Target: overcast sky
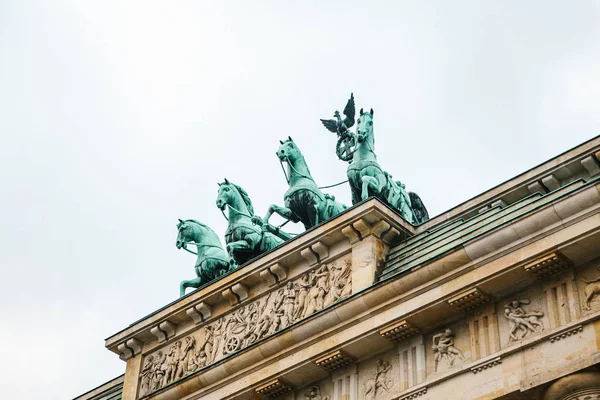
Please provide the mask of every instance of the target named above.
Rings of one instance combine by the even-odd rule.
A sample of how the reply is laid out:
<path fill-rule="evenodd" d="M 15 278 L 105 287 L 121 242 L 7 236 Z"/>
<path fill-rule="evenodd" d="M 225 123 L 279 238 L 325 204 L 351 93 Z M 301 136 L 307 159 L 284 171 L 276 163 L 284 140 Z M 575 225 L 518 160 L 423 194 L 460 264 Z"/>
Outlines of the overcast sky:
<path fill-rule="evenodd" d="M 422 197 L 432 217 L 600 133 L 600 7 L 598 2 L 518 1 L 304 1 L 300 2 L 114 1 L 50 1 L 0 0 L 0 375 L 0 392 L 5 399 L 70 399 L 124 372 L 125 364 L 105 348 L 103 339 L 178 297 L 179 281 L 193 278 L 195 257 L 175 248 L 177 218 L 195 218 L 211 226 L 221 237 L 227 224 L 215 204 L 217 185 L 224 177 L 246 188 L 261 216 L 271 203 L 282 204 L 287 185 L 275 154 L 280 140 L 291 134 L 303 152 L 316 180 L 321 186 L 345 180 L 346 165 L 334 156 L 335 137 L 318 122 L 343 106 L 352 90 L 358 107 L 375 108 L 376 149 L 381 165 Z M 347 185 L 330 191 L 347 204 L 351 204 Z"/>

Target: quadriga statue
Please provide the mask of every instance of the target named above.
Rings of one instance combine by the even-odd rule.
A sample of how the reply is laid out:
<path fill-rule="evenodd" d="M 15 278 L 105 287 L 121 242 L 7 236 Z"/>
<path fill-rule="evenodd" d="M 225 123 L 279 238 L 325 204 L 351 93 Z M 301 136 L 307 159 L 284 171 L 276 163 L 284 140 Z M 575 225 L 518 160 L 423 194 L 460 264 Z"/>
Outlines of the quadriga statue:
<path fill-rule="evenodd" d="M 270 250 L 276 247 L 289 237 L 284 236 L 281 238 L 263 229 L 262 222 L 260 218 L 254 215 L 252 203 L 248 195 L 244 189 L 237 185 L 232 183 L 225 179 L 224 183 L 219 183 L 218 196 L 216 202 L 217 207 L 223 211 L 228 207 L 228 227 L 225 234 L 226 247 L 229 254 L 238 265 L 241 265 L 265 252 Z"/>
<path fill-rule="evenodd" d="M 296 143 L 289 137 L 284 141 L 280 141 L 281 145 L 276 153 L 281 163 L 287 163 L 286 179 L 289 185 L 289 189 L 284 196 L 284 207 L 273 204 L 269 207 L 267 213 L 263 219 L 263 224 L 267 225 L 272 214 L 276 213 L 293 222 L 302 222 L 305 228 L 308 229 L 338 214 L 347 207 L 336 201 L 334 197 L 323 193 L 314 181 L 303 155 Z"/>
<path fill-rule="evenodd" d="M 375 152 L 373 122 L 373 109 L 366 113 L 361 108 L 359 117 L 356 123 L 356 134 L 349 130 L 355 123 L 355 108 L 353 95 L 352 94 L 343 112 L 346 117 L 342 120 L 339 111 L 334 112 L 335 120 L 321 120 L 324 126 L 329 130 L 338 134 L 338 141 L 336 147 L 336 153 L 341 160 L 350 162 L 347 171 L 348 180 L 351 188 L 353 205 L 372 196 L 376 197 L 398 210 L 404 219 L 412 224 L 419 224 L 429 219 L 428 212 L 417 193 L 405 191 L 405 187 L 402 183 L 393 180 L 391 175 L 383 170 L 378 163 Z"/>
<path fill-rule="evenodd" d="M 210 228 L 204 224 L 192 219 L 184 220 L 179 219 L 177 226 L 178 232 L 176 243 L 178 249 L 182 248 L 191 253 L 197 255 L 195 267 L 197 278 L 190 280 L 185 280 L 180 283 L 180 296 L 185 295 L 186 288 L 190 287 L 197 288 L 215 279 L 236 267 L 235 264 L 231 263 L 228 254 L 223 248 L 217 234 Z M 198 252 L 193 252 L 186 247 L 191 244 L 196 246 Z"/>

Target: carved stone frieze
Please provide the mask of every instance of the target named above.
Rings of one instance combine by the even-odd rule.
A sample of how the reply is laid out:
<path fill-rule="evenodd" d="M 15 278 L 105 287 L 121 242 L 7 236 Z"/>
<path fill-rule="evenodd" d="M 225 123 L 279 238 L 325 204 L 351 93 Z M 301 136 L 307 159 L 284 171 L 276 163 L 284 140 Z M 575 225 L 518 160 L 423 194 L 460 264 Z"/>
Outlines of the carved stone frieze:
<path fill-rule="evenodd" d="M 432 342 L 432 349 L 434 353 L 434 372 L 438 372 L 441 364 L 445 364 L 447 368 L 446 369 L 453 367 L 457 358 L 464 363 L 466 360 L 462 351 L 455 347 L 454 334 L 451 329 L 445 329 L 444 332 L 433 335 Z"/>
<path fill-rule="evenodd" d="M 145 358 L 141 381 L 140 394 L 144 395 L 160 388 L 182 377 L 273 334 L 351 294 L 352 285 L 351 278 L 351 265 L 350 256 L 324 264 L 294 280 L 288 281 L 284 286 L 253 302 L 249 303 L 203 327 L 197 332 L 197 337 L 189 336 Z M 193 309 L 205 318 L 211 315 L 210 308 L 202 303 Z M 243 288 L 233 286 L 228 292 L 238 300 Z M 159 329 L 158 333 L 164 342 L 172 334 Z M 343 360 L 335 358 L 329 363 L 332 367 Z"/>
<path fill-rule="evenodd" d="M 140 396 L 143 396 L 153 391 L 165 386 L 178 379 L 204 366 L 206 362 L 206 356 L 204 346 L 196 350 L 196 341 L 194 337 L 189 336 L 172 344 L 163 352 L 162 350 L 146 357 L 140 375 Z"/>
<path fill-rule="evenodd" d="M 508 303 L 504 307 L 504 314 L 509 322 L 509 332 L 510 340 L 516 341 L 524 338 L 530 333 L 536 333 L 542 331 L 544 328 L 541 318 L 545 314 L 540 311 L 525 311 L 522 306 L 525 305 L 530 304 L 530 301 L 526 299 L 514 300 Z"/>
<path fill-rule="evenodd" d="M 524 266 L 525 270 L 532 273 L 540 277 L 544 277 L 552 275 L 571 266 L 571 261 L 559 253 L 551 253 L 549 254 L 537 259 L 530 263 Z"/>
<path fill-rule="evenodd" d="M 322 395 L 321 393 L 321 389 L 319 385 L 315 385 L 311 387 L 309 391 L 304 394 L 304 400 L 330 400 L 332 396 L 326 395 Z"/>
<path fill-rule="evenodd" d="M 592 309 L 592 303 L 600 293 L 600 272 L 595 278 L 587 279 L 582 277 L 578 278 L 586 284 L 584 288 L 584 304 L 583 306 L 584 310 L 589 311 Z"/>
<path fill-rule="evenodd" d="M 463 312 L 471 310 L 489 301 L 489 297 L 484 294 L 483 292 L 476 288 L 473 288 L 456 296 L 448 300 L 448 304 Z"/>
<path fill-rule="evenodd" d="M 351 364 L 356 361 L 353 357 L 344 352 L 340 350 L 335 351 L 327 354 L 313 361 L 315 364 L 326 369 L 330 371 L 334 371 L 347 365 Z"/>
<path fill-rule="evenodd" d="M 364 385 L 364 398 L 368 400 L 374 400 L 385 394 L 389 393 L 394 384 L 394 381 L 391 373 L 392 365 L 387 361 L 380 359 L 377 363 L 374 376 L 366 381 Z"/>
<path fill-rule="evenodd" d="M 419 329 L 410 325 L 406 320 L 402 320 L 379 331 L 380 335 L 390 340 L 395 342 L 399 342 L 419 333 Z"/>

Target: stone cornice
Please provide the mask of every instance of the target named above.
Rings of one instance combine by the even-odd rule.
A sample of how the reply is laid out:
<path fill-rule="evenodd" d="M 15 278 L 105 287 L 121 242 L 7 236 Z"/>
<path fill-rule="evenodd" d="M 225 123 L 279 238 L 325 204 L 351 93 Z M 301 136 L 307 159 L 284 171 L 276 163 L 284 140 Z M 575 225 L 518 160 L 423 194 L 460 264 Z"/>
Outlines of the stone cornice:
<path fill-rule="evenodd" d="M 439 215 L 420 225 L 417 229 L 418 232 L 425 231 L 466 215 L 472 215 L 482 208 L 491 205 L 499 200 L 504 196 L 518 192 L 554 174 L 558 170 L 571 166 L 590 171 L 586 165 L 589 164 L 588 158 L 600 152 L 600 135 L 559 155 L 501 184 Z M 593 177 L 597 176 L 592 166 L 591 174 Z M 540 190 L 546 190 L 540 185 Z"/>
<path fill-rule="evenodd" d="M 524 210 L 507 222 L 490 227 L 463 241 L 453 241 L 446 244 L 437 250 L 428 250 L 422 255 L 402 264 L 386 268 L 383 275 L 383 279 L 393 278 L 397 275 L 428 264 L 437 264 L 439 260 L 444 259 L 448 260 L 458 256 L 463 260 L 456 259 L 453 263 L 483 262 L 510 248 L 511 244 L 529 240 L 535 240 L 536 235 L 549 233 L 544 230 L 553 229 L 557 230 L 562 228 L 564 224 L 574 223 L 583 218 L 597 213 L 600 208 L 600 183 L 596 181 L 576 186 L 574 181 L 572 188 L 562 188 L 564 193 L 547 201 L 540 206 Z"/>
<path fill-rule="evenodd" d="M 448 300 L 472 288 L 482 286 L 489 295 L 494 295 L 494 291 L 503 291 L 511 283 L 502 279 L 502 274 L 528 274 L 522 267 L 531 258 L 535 258 L 547 252 L 552 251 L 552 247 L 533 246 L 525 252 L 522 248 L 520 254 L 528 254 L 534 249 L 542 254 L 535 253 L 523 261 L 511 264 L 502 259 L 490 258 L 487 265 L 482 260 L 477 272 L 470 268 L 457 268 L 461 271 L 450 271 L 453 275 L 452 291 L 444 291 L 446 295 L 417 309 L 407 309 L 401 304 L 408 304 L 406 300 L 421 295 L 425 296 L 428 291 L 449 280 L 443 276 L 431 280 L 432 268 L 423 268 L 392 281 L 377 284 L 359 293 L 353 295 L 292 327 L 269 338 L 261 344 L 261 348 L 269 349 L 268 355 L 255 348 L 249 348 L 237 354 L 234 359 L 226 359 L 210 368 L 226 373 L 217 382 L 215 373 L 207 373 L 203 371 L 202 384 L 207 391 L 212 391 L 232 380 L 240 373 L 248 373 L 283 357 L 296 353 L 300 348 L 307 349 L 314 343 L 324 340 L 334 331 L 339 333 L 367 318 L 375 318 L 380 326 L 365 325 L 363 334 L 355 331 L 351 341 L 355 342 L 374 334 L 378 336 L 380 330 L 400 319 L 419 320 L 421 315 L 446 313 L 453 308 L 448 305 Z M 565 238 L 582 237 L 583 232 L 595 231 L 597 236 L 600 229 L 600 221 L 594 220 L 595 224 L 562 226 L 567 230 L 561 237 Z M 495 354 L 491 358 L 517 351 L 526 344 L 548 339 L 550 335 L 558 333 L 564 329 L 549 331 L 540 336 L 522 341 Z M 466 370 L 486 362 L 486 358 L 464 365 Z M 539 242 L 547 246 L 559 246 L 563 244 L 555 240 Z M 464 371 L 462 370 L 438 377 L 434 381 L 443 380 Z M 172 399 L 170 390 L 163 395 L 157 394 L 156 399 Z M 307 357 L 313 358 L 320 355 L 304 351 Z M 344 339 L 338 335 L 337 339 L 343 348 Z M 524 247 L 522 243 L 514 243 L 515 248 Z M 586 317 L 597 319 L 598 315 Z M 515 258 L 507 256 L 507 261 Z M 187 379 L 191 379 L 196 375 L 191 375 Z M 472 278 L 477 275 L 480 280 Z M 400 314 L 397 307 L 403 310 Z M 552 232 L 544 231 L 547 235 Z"/>
<path fill-rule="evenodd" d="M 348 236 L 348 226 L 358 232 L 361 238 L 365 232 L 383 237 L 394 231 L 393 236 L 410 236 L 415 229 L 376 199 L 371 199 L 364 203 L 360 204 L 335 218 L 289 242 L 260 258 L 224 277 L 218 281 L 189 295 L 184 297 L 116 334 L 106 339 L 106 347 L 120 355 L 128 354 L 124 349 L 128 340 L 135 339 L 142 343 L 151 342 L 157 334 L 151 329 L 166 323 L 176 326 L 179 322 L 192 320 L 197 324 L 199 320 L 192 310 L 201 303 L 211 306 L 223 302 L 223 293 L 233 292 L 233 288 L 247 287 L 242 282 L 254 282 L 265 281 L 265 270 L 269 270 L 269 276 L 273 277 L 273 270 L 285 271 L 287 267 L 298 262 L 298 256 L 309 249 L 312 254 L 334 256 L 338 254 L 330 254 L 334 246 Z M 470 243 L 457 248 L 442 258 L 459 258 L 445 265 L 453 268 L 477 258 L 477 251 L 470 250 L 494 235 L 504 240 L 505 244 L 486 245 L 482 248 L 501 248 L 513 241 L 520 239 L 519 235 L 496 235 L 504 227 L 500 227 L 477 238 Z M 579 211 L 583 208 L 578 205 L 561 208 L 560 212 L 556 212 L 555 205 L 563 200 L 559 199 L 546 206 L 553 208 L 560 222 L 569 216 L 569 211 Z M 585 199 L 584 203 L 597 201 L 598 191 L 597 184 L 585 186 L 568 195 L 569 198 L 581 197 L 583 192 L 594 192 L 595 200 Z M 539 214 L 537 210 L 528 215 Z M 287 276 L 287 274 L 276 274 L 276 276 Z M 483 253 L 489 258 L 489 252 Z M 513 225 L 519 222 L 513 221 Z"/>

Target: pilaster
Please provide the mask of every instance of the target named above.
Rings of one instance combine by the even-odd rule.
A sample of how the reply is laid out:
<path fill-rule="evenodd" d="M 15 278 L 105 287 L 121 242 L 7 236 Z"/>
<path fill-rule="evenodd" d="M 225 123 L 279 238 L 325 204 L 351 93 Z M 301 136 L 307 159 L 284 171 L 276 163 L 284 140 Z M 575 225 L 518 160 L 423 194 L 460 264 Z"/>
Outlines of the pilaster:
<path fill-rule="evenodd" d="M 371 224 L 364 219 L 360 219 L 343 228 L 342 232 L 348 239 L 352 246 L 352 293 L 356 293 L 372 285 L 375 281 L 381 270 L 389 247 L 389 243 L 400 233 L 385 221 L 381 220 L 376 223 Z"/>
<path fill-rule="evenodd" d="M 122 395 L 122 400 L 136 400 L 137 398 L 138 383 L 139 375 L 141 370 L 142 356 L 141 354 L 137 354 L 137 355 L 127 360 L 126 367 L 123 390 Z"/>

